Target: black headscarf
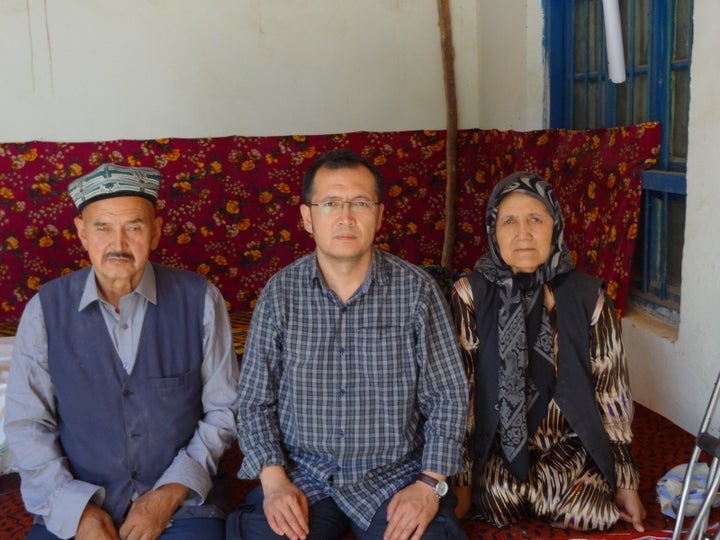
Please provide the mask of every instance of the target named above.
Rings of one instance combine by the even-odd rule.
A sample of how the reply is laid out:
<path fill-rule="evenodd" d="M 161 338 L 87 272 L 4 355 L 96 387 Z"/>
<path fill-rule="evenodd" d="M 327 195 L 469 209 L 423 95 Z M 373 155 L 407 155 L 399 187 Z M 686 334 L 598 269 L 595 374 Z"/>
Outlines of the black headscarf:
<path fill-rule="evenodd" d="M 511 472 L 520 479 L 526 479 L 529 466 L 527 444 L 528 430 L 534 431 L 547 412 L 547 406 L 554 390 L 555 368 L 554 338 L 551 317 L 544 305 L 544 285 L 558 275 L 571 271 L 574 267 L 572 257 L 563 239 L 563 225 L 561 208 L 549 183 L 537 174 L 519 171 L 501 180 L 490 194 L 486 214 L 486 228 L 490 251 L 479 259 L 474 267 L 499 289 L 498 324 L 499 386 L 498 390 L 500 441 L 506 464 Z M 496 221 L 499 206 L 504 197 L 513 192 L 519 192 L 534 197 L 544 203 L 553 219 L 553 231 L 549 256 L 533 273 L 514 273 L 511 268 L 502 258 L 496 235 Z"/>

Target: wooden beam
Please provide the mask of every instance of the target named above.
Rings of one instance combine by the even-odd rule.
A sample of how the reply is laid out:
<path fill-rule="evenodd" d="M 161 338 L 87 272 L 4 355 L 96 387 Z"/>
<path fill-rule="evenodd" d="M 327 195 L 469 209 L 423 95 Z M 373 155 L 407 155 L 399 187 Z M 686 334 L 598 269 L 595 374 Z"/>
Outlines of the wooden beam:
<path fill-rule="evenodd" d="M 446 187 L 444 239 L 442 251 L 441 264 L 445 269 L 452 270 L 452 257 L 454 252 L 456 220 L 457 130 L 458 119 L 454 63 L 454 54 L 449 0 L 437 0 L 441 43 L 441 47 L 446 103 Z"/>

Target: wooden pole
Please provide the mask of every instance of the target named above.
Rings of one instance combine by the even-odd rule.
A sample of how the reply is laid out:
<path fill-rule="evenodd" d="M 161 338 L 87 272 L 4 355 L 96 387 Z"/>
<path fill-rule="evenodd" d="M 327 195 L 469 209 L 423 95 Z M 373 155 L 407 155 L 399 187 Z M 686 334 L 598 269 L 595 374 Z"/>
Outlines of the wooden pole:
<path fill-rule="evenodd" d="M 449 0 L 437 0 L 438 7 L 442 57 L 446 104 L 446 188 L 444 237 L 441 261 L 441 265 L 448 270 L 452 270 L 452 256 L 454 251 L 456 220 L 456 191 L 457 159 L 457 129 L 458 119 L 454 64 L 454 57 Z"/>

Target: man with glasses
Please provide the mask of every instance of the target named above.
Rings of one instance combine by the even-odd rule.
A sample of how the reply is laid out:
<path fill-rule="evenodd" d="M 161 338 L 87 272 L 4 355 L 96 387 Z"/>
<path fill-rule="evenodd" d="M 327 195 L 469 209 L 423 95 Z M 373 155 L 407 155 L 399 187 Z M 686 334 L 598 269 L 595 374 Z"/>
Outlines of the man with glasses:
<path fill-rule="evenodd" d="M 317 249 L 274 275 L 264 289 L 255 308 L 241 369 L 238 422 L 240 447 L 245 457 L 238 475 L 243 478 L 260 478 L 260 484 L 228 519 L 228 539 L 307 538 L 334 539 L 351 530 L 362 539 L 465 538 L 454 514 L 455 501 L 444 479 L 462 470 L 468 391 L 457 342 L 441 292 L 428 273 L 372 245 L 383 220 L 382 179 L 371 163 L 349 150 L 336 150 L 321 156 L 304 174 L 301 212 L 305 230 L 313 235 Z"/>

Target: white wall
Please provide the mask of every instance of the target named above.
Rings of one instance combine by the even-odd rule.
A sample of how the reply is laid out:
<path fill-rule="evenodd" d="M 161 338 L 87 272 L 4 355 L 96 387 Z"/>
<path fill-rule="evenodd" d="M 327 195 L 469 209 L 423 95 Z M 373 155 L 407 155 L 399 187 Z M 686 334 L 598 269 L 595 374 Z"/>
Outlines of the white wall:
<path fill-rule="evenodd" d="M 446 124 L 436 0 L 112 0 L 3 0 L 0 4 L 0 143 L 27 140 L 99 140 L 121 138 L 304 134 L 364 130 L 441 129 Z M 695 0 L 687 216 L 679 338 L 673 343 L 653 333 L 623 322 L 635 398 L 693 433 L 697 430 L 720 365 L 720 333 L 716 312 L 720 302 L 720 249 L 715 218 L 720 200 L 713 160 L 720 146 L 717 48 L 720 43 L 712 23 L 720 18 L 720 4 L 714 0 Z M 460 127 L 530 130 L 544 127 L 545 78 L 542 51 L 542 0 L 452 0 L 452 8 Z"/>
<path fill-rule="evenodd" d="M 480 115 L 478 128 L 512 129 L 522 131 L 543 128 L 545 79 L 543 59 L 543 12 L 540 0 L 514 0 L 500 2 L 496 0 L 478 0 L 478 31 L 480 70 L 480 88 L 478 97 L 480 104 Z"/>
<path fill-rule="evenodd" d="M 0 141 L 42 140 L 98 140 L 124 138 L 302 134 L 365 130 L 437 129 L 445 126 L 446 113 L 436 0 L 117 0 L 3 0 L 0 4 L 0 100 Z M 465 0 L 452 1 L 460 128 L 477 125 L 478 70 L 476 4 Z"/>

